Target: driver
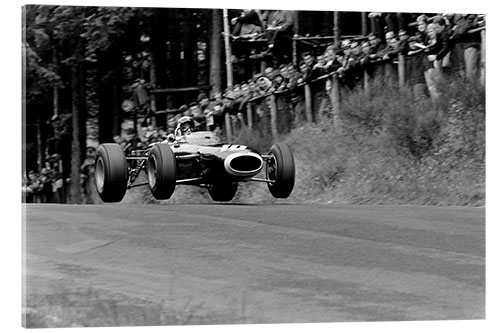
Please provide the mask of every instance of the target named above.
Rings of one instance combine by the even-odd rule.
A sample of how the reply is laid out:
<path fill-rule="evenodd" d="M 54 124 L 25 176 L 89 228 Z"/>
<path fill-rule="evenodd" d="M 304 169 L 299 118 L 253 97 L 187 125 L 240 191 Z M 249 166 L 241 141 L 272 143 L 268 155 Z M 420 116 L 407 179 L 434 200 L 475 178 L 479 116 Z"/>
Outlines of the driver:
<path fill-rule="evenodd" d="M 176 136 L 180 136 L 190 134 L 195 130 L 195 123 L 193 119 L 189 116 L 182 116 L 178 121 L 174 134 Z"/>

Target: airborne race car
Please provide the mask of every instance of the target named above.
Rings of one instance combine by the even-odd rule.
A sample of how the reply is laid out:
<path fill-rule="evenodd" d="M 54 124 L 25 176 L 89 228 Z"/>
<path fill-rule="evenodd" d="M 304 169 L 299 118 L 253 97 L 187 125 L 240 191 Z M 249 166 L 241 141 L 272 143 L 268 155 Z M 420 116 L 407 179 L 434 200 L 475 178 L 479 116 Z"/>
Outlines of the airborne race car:
<path fill-rule="evenodd" d="M 171 141 L 167 140 L 152 144 L 146 149 L 132 151 L 127 157 L 119 144 L 114 143 L 102 144 L 98 147 L 95 168 L 95 181 L 98 194 L 104 202 L 118 202 L 122 200 L 127 190 L 133 187 L 148 185 L 154 198 L 158 200 L 169 199 L 174 192 L 176 185 L 191 185 L 207 188 L 212 200 L 225 202 L 232 200 L 236 193 L 239 182 L 246 182 L 250 181 L 266 183 L 272 195 L 276 198 L 287 198 L 293 190 L 295 179 L 295 167 L 293 154 L 288 146 L 284 144 L 274 144 L 267 154 L 260 154 L 247 146 L 231 144 L 224 144 L 214 133 L 206 131 L 200 131 L 176 138 Z M 147 182 L 136 182 L 142 170 L 147 174 Z M 265 178 L 255 177 L 265 168 Z"/>

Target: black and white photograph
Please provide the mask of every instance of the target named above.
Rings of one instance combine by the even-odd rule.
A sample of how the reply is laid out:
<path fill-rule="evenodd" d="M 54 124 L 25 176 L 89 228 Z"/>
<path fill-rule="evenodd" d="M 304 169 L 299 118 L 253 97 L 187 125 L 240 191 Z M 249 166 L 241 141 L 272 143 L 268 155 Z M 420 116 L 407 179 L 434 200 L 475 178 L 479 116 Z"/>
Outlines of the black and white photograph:
<path fill-rule="evenodd" d="M 14 262 L 21 267 L 13 293 L 19 328 L 49 329 L 192 328 L 199 330 L 304 330 L 361 329 L 378 330 L 383 323 L 398 331 L 488 330 L 494 309 L 488 305 L 493 298 L 489 249 L 491 199 L 490 173 L 487 181 L 486 143 L 487 123 L 494 121 L 489 101 L 496 98 L 491 77 L 486 71 L 486 41 L 497 32 L 487 32 L 487 24 L 496 19 L 484 6 L 459 6 L 450 2 L 402 6 L 396 2 L 322 3 L 250 2 L 144 1 L 110 2 L 49 1 L 17 4 L 15 15 L 20 18 L 21 43 L 14 41 L 14 54 L 21 55 L 19 80 L 21 101 L 12 106 L 21 122 L 15 141 L 20 164 L 9 177 L 19 180 L 9 194 L 17 208 L 13 214 L 20 220 L 12 235 L 22 253 Z"/>

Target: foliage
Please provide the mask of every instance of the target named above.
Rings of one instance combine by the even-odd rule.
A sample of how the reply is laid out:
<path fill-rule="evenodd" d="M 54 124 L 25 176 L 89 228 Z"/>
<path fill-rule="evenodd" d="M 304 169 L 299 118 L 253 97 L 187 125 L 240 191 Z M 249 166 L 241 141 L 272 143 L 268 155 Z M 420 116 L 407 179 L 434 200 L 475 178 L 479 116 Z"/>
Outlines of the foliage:
<path fill-rule="evenodd" d="M 397 93 L 394 89 L 384 93 L 380 91 L 371 96 L 365 96 L 363 92 L 355 92 L 345 97 L 342 106 L 342 131 L 335 133 L 330 123 L 323 122 L 294 129 L 287 141 L 293 146 L 298 167 L 296 188 L 291 199 L 309 202 L 392 203 L 463 205 L 484 205 L 485 193 L 485 102 L 483 90 L 463 82 L 449 82 L 448 87 L 442 87 L 443 95 L 439 103 L 432 103 L 428 100 L 416 101 L 405 91 Z"/>

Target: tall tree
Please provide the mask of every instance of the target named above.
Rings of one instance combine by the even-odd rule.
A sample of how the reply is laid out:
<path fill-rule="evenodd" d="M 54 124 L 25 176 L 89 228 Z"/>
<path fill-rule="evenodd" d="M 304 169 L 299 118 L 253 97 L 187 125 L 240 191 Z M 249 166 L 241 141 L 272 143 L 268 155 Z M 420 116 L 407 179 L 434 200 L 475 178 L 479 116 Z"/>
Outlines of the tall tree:
<path fill-rule="evenodd" d="M 209 83 L 212 88 L 212 92 L 222 92 L 222 59 L 221 55 L 222 45 L 222 9 L 212 9 L 212 18 L 210 36 L 210 41 L 209 48 L 210 52 L 209 59 L 210 57 Z"/>
<path fill-rule="evenodd" d="M 71 144 L 71 179 L 68 199 L 70 203 L 81 203 L 80 178 L 80 167 L 85 156 L 86 138 L 86 118 L 87 112 L 85 99 L 85 53 L 86 41 L 83 35 L 85 28 L 85 23 L 92 14 L 93 16 L 94 8 L 90 7 L 80 7 L 58 6 L 54 11 L 54 15 L 51 20 L 54 24 L 54 33 L 57 44 L 61 49 L 64 57 L 62 63 L 69 67 L 70 78 L 71 116 L 72 139 Z"/>

